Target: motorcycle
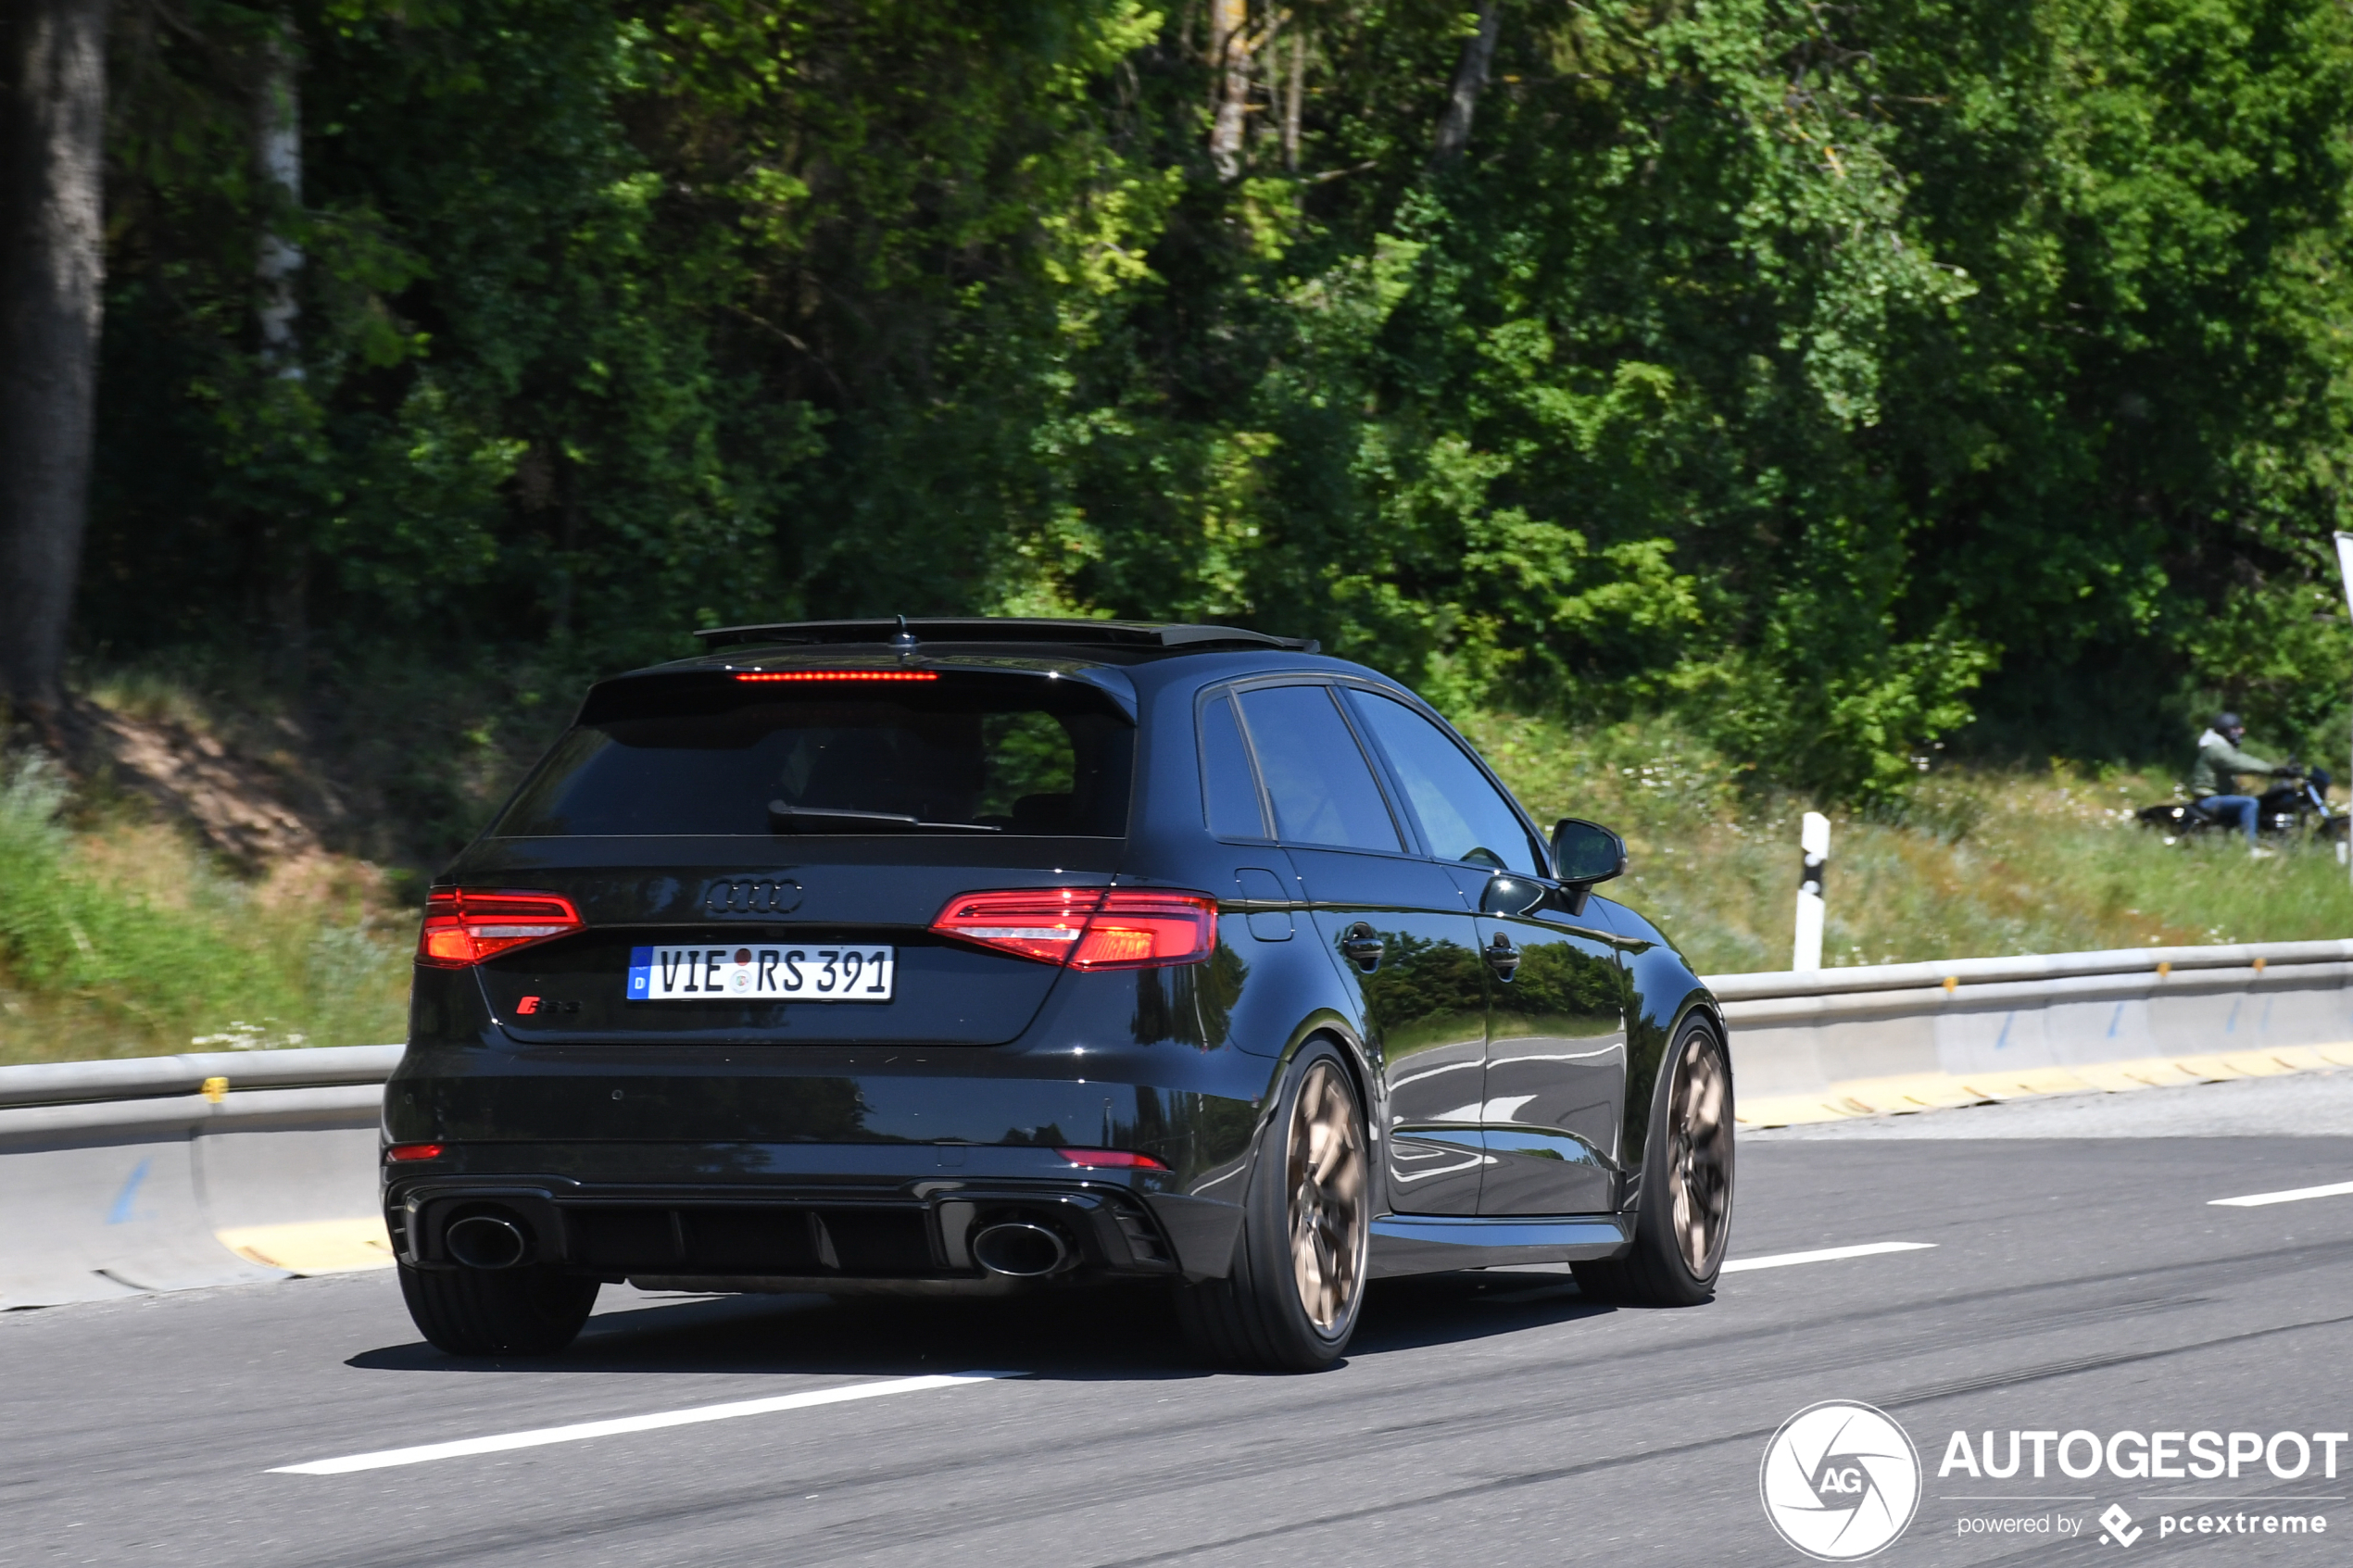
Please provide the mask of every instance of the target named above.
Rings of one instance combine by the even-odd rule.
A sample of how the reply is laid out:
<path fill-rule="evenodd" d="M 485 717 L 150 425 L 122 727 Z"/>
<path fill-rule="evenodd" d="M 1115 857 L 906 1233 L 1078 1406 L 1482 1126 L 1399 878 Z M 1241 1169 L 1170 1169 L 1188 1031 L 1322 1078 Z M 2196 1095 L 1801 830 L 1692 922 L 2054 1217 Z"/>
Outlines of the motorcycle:
<path fill-rule="evenodd" d="M 2341 844 L 2346 842 L 2353 813 L 2334 811 L 2326 799 L 2333 780 L 2323 769 L 2300 769 L 2276 777 L 2281 781 L 2257 797 L 2259 835 L 2298 840 L 2312 838 Z M 2236 821 L 2208 812 L 2191 802 L 2167 802 L 2146 807 L 2134 814 L 2143 826 L 2166 833 L 2168 843 L 2208 832 L 2239 832 Z"/>

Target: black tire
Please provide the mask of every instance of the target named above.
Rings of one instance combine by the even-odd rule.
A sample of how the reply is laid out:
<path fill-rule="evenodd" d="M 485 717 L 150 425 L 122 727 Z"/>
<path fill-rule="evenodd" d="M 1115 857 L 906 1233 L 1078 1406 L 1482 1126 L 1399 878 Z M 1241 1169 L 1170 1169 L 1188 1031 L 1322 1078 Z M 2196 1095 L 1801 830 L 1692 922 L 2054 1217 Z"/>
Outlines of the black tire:
<path fill-rule="evenodd" d="M 1631 1249 L 1620 1259 L 1571 1265 L 1581 1292 L 1601 1299 L 1642 1305 L 1688 1306 L 1710 1300 L 1726 1251 L 1733 1200 L 1733 1098 L 1729 1057 L 1711 1025 L 1697 1020 L 1686 1023 L 1663 1064 L 1655 1095 Z"/>
<path fill-rule="evenodd" d="M 1177 1314 L 1194 1351 L 1215 1365 L 1297 1372 L 1321 1371 L 1342 1357 L 1361 1313 L 1368 1259 L 1371 1212 L 1369 1148 L 1361 1097 L 1338 1049 L 1320 1040 L 1302 1049 L 1288 1072 L 1260 1147 L 1244 1201 L 1244 1216 L 1228 1277 L 1180 1287 Z"/>
<path fill-rule="evenodd" d="M 598 1291 L 598 1281 L 568 1276 L 552 1269 L 525 1267 L 499 1271 L 417 1269 L 402 1262 L 398 1269 L 401 1289 L 413 1322 L 428 1341 L 449 1354 L 466 1356 L 536 1356 L 556 1353 L 571 1344 L 586 1323 Z"/>

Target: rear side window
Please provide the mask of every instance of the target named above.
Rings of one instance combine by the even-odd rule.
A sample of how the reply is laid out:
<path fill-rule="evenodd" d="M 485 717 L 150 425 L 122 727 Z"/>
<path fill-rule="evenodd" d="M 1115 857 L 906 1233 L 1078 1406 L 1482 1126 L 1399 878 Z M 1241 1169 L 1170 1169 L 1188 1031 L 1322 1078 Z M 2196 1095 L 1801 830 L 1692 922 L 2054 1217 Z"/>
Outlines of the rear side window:
<path fill-rule="evenodd" d="M 1393 821 L 1356 739 L 1335 705 L 1330 690 L 1319 684 L 1256 688 L 1239 694 L 1243 716 L 1275 814 L 1277 837 L 1293 843 L 1392 851 L 1402 847 Z"/>
<path fill-rule="evenodd" d="M 1258 789 L 1230 697 L 1220 696 L 1203 708 L 1201 727 L 1202 778 L 1206 818 L 1212 833 L 1218 837 L 1259 839 L 1267 836 Z"/>
<path fill-rule="evenodd" d="M 603 716 L 565 734 L 492 830 L 498 836 L 932 833 L 1114 836 L 1125 834 L 1134 731 L 1121 716 L 1035 695 L 942 681 L 937 686 L 877 694 L 869 686 L 736 700 L 734 690 L 649 699 L 642 706 L 664 710 Z"/>
<path fill-rule="evenodd" d="M 1387 756 L 1432 852 L 1440 858 L 1544 875 L 1543 858 L 1516 812 L 1474 761 L 1441 728 L 1406 705 L 1386 696 L 1352 687 L 1347 698 Z"/>

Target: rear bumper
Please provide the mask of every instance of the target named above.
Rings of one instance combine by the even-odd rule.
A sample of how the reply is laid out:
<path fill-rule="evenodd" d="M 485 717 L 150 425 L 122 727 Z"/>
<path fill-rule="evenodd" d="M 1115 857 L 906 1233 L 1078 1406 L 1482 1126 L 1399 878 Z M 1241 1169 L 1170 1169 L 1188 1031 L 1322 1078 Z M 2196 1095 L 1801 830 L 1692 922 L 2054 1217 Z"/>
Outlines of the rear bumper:
<path fill-rule="evenodd" d="M 1049 1149 L 955 1149 L 956 1154 L 995 1156 L 972 1173 L 879 1173 L 870 1148 L 834 1148 L 837 1162 L 804 1145 L 792 1150 L 799 1172 L 757 1181 L 583 1179 L 576 1157 L 538 1166 L 505 1158 L 489 1171 L 454 1148 L 443 1164 L 475 1165 L 472 1170 L 386 1168 L 384 1194 L 386 1223 L 400 1260 L 424 1269 L 463 1268 L 450 1243 L 450 1226 L 473 1215 L 510 1223 L 523 1238 L 522 1262 L 553 1265 L 569 1273 L 664 1288 L 767 1290 L 867 1288 L 931 1293 L 1006 1289 L 1025 1282 L 982 1267 L 973 1242 L 991 1226 L 1022 1223 L 1051 1233 L 1065 1255 L 1035 1283 L 1112 1277 L 1217 1277 L 1227 1272 L 1241 1210 L 1232 1204 L 1157 1189 L 1158 1184 L 1078 1177 Z M 894 1150 L 933 1162 L 933 1148 Z M 1005 1171 L 1023 1158 L 1038 1171 Z"/>
<path fill-rule="evenodd" d="M 1164 1046 L 1036 1049 L 580 1046 L 556 1048 L 412 1043 L 385 1090 L 386 1141 L 443 1146 L 434 1160 L 384 1166 L 384 1214 L 403 1261 L 421 1268 L 454 1267 L 445 1233 L 472 1208 L 502 1212 L 527 1236 L 531 1261 L 600 1278 L 707 1282 L 710 1289 L 880 1287 L 925 1292 L 1005 1286 L 975 1260 L 969 1238 L 1007 1215 L 1051 1230 L 1069 1255 L 1051 1279 L 1116 1276 L 1221 1277 L 1228 1272 L 1270 1061 L 1228 1049 L 1176 1051 Z M 1149 1154 L 1164 1170 L 1081 1167 L 1056 1152 L 1069 1147 Z"/>

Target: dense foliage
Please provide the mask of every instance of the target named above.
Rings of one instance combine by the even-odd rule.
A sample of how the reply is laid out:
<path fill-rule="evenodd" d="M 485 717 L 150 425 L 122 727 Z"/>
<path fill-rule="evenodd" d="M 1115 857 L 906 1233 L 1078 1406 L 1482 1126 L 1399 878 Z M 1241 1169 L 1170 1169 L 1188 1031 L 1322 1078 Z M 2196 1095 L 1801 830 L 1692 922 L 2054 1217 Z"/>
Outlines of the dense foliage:
<path fill-rule="evenodd" d="M 2010 753 L 2145 754 L 2183 743 L 2192 705 L 2228 698 L 2274 744 L 2337 747 L 2353 653 L 2327 547 L 2347 517 L 2353 286 L 2343 261 L 2353 127 L 2353 17 L 2328 0 L 1497 0 L 1494 57 L 1462 154 L 1435 157 L 1435 131 L 1481 14 L 1434 0 L 1252 0 L 1219 66 L 1210 42 L 1237 0 L 122 0 L 115 52 L 111 274 L 85 646 L 114 656 L 223 642 L 262 646 L 316 687 L 374 659 L 455 669 L 457 647 L 527 647 L 574 671 L 675 652 L 684 626 L 751 618 L 986 609 L 1208 619 L 1309 633 L 1409 678 L 1438 701 L 1593 719 L 1669 710 L 1768 779 L 1848 797 L 1901 788 L 1920 745 L 1957 733 Z M 303 110 L 301 200 L 260 178 L 252 145 L 272 60 L 292 50 Z M 302 245 L 298 366 L 267 353 L 256 325 L 259 246 L 273 231 Z"/>

